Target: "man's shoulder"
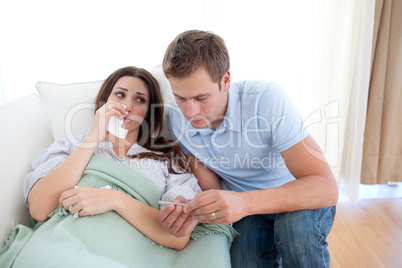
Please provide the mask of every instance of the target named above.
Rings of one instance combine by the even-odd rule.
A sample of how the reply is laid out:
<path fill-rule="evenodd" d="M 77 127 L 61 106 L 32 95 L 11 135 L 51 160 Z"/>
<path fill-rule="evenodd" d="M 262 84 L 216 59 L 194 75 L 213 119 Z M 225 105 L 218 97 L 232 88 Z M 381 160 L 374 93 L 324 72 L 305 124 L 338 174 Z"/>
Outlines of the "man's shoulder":
<path fill-rule="evenodd" d="M 240 81 L 232 83 L 234 91 L 241 95 L 244 94 L 246 95 L 251 94 L 261 94 L 269 92 L 270 93 L 275 94 L 276 92 L 283 91 L 282 87 L 276 83 L 268 81 L 262 80 L 242 80 L 244 81 Z"/>
<path fill-rule="evenodd" d="M 286 94 L 282 87 L 276 83 L 262 80 L 245 80 L 243 81 L 235 82 L 229 91 L 229 96 L 234 93 L 237 97 L 233 99 L 237 99 L 241 102 L 246 102 L 248 105 L 253 102 L 257 103 L 261 103 L 265 105 L 264 103 L 269 102 L 274 102 L 279 99 L 282 99 Z"/>
<path fill-rule="evenodd" d="M 169 110 L 168 117 L 168 127 L 171 133 L 175 137 L 177 133 L 178 132 L 179 132 L 181 127 L 186 125 L 186 120 L 183 113 L 181 112 L 180 108 L 176 105 L 175 105 Z"/>

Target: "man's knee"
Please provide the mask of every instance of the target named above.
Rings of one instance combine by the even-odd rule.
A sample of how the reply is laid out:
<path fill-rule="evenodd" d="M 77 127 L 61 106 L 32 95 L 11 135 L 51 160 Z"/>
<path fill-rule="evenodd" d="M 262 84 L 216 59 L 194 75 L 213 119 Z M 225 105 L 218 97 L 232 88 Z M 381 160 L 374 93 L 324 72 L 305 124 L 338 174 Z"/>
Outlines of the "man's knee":
<path fill-rule="evenodd" d="M 316 233 L 320 233 L 327 236 L 332 227 L 334 221 L 335 213 L 335 207 L 330 207 L 326 208 L 312 210 L 302 210 L 293 212 L 283 213 L 278 214 L 277 218 L 275 222 L 275 233 L 284 236 L 291 236 L 288 238 L 294 238 L 299 236 L 303 237 L 311 235 L 311 232 Z"/>
<path fill-rule="evenodd" d="M 305 267 L 303 266 L 298 266 L 303 263 L 308 263 L 314 267 L 314 263 L 325 263 L 329 262 L 329 256 L 326 239 L 332 227 L 335 214 L 335 207 L 313 210 L 303 210 L 294 212 L 278 214 L 275 224 L 275 241 L 277 249 L 282 258 L 283 262 L 292 261 L 292 265 L 299 264 L 294 267 Z"/>
<path fill-rule="evenodd" d="M 294 212 L 269 215 L 255 215 L 244 218 L 241 222 L 235 223 L 234 226 L 240 233 L 240 237 L 237 237 L 231 249 L 231 257 L 233 267 L 274 267 L 276 261 L 286 267 L 325 267 L 326 263 L 329 263 L 329 254 L 327 248 L 326 238 L 332 226 L 335 214 L 335 207 L 316 210 L 303 210 Z"/>

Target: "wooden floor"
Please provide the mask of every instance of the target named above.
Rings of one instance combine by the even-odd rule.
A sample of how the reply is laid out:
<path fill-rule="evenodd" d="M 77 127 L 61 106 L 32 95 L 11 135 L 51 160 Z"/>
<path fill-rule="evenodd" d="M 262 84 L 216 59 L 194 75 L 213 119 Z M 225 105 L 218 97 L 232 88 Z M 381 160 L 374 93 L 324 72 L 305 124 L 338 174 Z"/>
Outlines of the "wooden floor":
<path fill-rule="evenodd" d="M 356 204 L 341 202 L 337 204 L 337 212 L 333 228 L 328 238 L 329 248 L 331 256 L 331 268 L 377 267 L 394 268 L 398 268 L 402 267 L 402 199 L 382 199 L 366 200 L 360 201 Z"/>

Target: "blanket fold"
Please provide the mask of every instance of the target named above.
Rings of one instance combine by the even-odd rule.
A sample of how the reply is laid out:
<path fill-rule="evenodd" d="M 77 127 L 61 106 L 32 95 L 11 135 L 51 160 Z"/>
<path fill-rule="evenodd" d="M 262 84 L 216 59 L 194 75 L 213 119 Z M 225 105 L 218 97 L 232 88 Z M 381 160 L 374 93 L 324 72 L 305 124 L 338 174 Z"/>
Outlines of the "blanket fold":
<path fill-rule="evenodd" d="M 229 251 L 230 245 L 237 233 L 231 226 L 216 224 L 198 224 L 192 234 L 189 244 L 183 250 L 178 251 L 161 246 L 151 241 L 114 211 L 87 217 L 75 218 L 60 206 L 51 215 L 50 219 L 31 228 L 21 225 L 16 225 L 7 239 L 5 245 L 0 251 L 0 267 L 162 267 L 230 267 L 230 260 Z M 129 168 L 107 159 L 97 156 L 93 156 L 82 176 L 79 187 L 103 187 L 109 184 L 113 189 L 121 191 L 155 208 L 159 208 L 158 201 L 162 195 L 154 183 L 145 176 Z"/>

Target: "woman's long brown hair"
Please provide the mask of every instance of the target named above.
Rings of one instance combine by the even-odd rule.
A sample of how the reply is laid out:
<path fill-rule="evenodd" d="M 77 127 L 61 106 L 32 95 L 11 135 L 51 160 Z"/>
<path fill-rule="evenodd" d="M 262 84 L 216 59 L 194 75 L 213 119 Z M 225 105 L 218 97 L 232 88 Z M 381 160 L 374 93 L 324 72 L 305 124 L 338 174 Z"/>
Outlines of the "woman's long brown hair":
<path fill-rule="evenodd" d="M 95 112 L 102 106 L 105 104 L 111 93 L 114 86 L 119 79 L 126 76 L 137 78 L 144 82 L 148 89 L 150 99 L 147 116 L 141 124 L 138 139 L 138 144 L 153 152 L 145 152 L 129 156 L 133 158 L 149 158 L 164 162 L 166 162 L 169 172 L 175 174 L 190 172 L 190 169 L 186 157 L 177 142 L 165 139 L 164 137 L 160 136 L 163 126 L 163 100 L 160 92 L 160 88 L 157 81 L 149 72 L 144 69 L 130 66 L 118 69 L 107 78 L 102 85 L 95 101 Z"/>

